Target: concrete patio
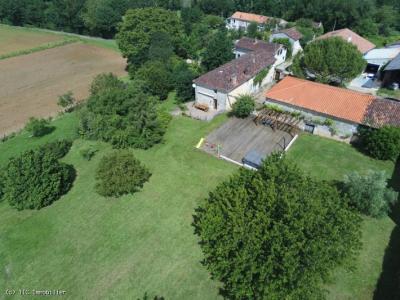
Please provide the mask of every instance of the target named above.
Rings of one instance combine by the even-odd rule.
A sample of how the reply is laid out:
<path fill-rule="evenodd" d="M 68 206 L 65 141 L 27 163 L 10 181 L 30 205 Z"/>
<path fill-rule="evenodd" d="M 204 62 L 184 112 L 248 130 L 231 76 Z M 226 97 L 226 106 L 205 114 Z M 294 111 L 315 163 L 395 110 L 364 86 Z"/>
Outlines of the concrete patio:
<path fill-rule="evenodd" d="M 264 158 L 277 151 L 284 151 L 293 138 L 289 133 L 279 130 L 273 131 L 269 126 L 259 125 L 258 126 L 253 122 L 253 118 L 240 119 L 232 117 L 220 127 L 207 136 L 201 150 L 216 156 L 221 155 L 226 157 L 239 163 L 242 163 L 242 159 L 251 151 L 255 151 Z"/>

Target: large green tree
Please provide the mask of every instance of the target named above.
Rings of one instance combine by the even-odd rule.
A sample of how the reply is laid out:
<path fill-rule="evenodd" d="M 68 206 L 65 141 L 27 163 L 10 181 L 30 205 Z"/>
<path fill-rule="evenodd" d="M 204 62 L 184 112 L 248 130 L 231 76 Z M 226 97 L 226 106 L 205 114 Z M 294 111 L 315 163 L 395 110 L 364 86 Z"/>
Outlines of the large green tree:
<path fill-rule="evenodd" d="M 196 211 L 194 219 L 195 232 L 200 237 L 200 245 L 204 254 L 204 264 L 214 277 L 223 282 L 227 297 L 233 299 L 323 299 L 323 284 L 335 267 L 343 264 L 356 255 L 360 245 L 360 216 L 348 209 L 335 187 L 307 176 L 291 162 L 277 154 L 267 159 L 258 172 L 242 169 L 227 181 L 218 186 L 200 206 Z"/>
<path fill-rule="evenodd" d="M 202 62 L 206 70 L 211 70 L 216 68 L 220 66 L 234 58 L 234 55 L 232 51 L 233 46 L 233 42 L 228 35 L 226 30 L 220 28 L 215 34 L 211 36 L 204 54 Z"/>
<path fill-rule="evenodd" d="M 181 20 L 176 12 L 166 10 L 159 8 L 146 8 L 142 9 L 136 9 L 128 10 L 116 36 L 117 42 L 124 56 L 128 59 L 128 63 L 135 67 L 142 65 L 147 59 L 152 37 L 157 32 L 164 32 L 169 35 L 171 41 L 176 51 L 178 51 L 181 46 L 181 41 L 183 34 L 183 26 Z"/>
<path fill-rule="evenodd" d="M 125 85 L 116 78 L 109 75 L 103 75 L 96 79 L 91 89 L 92 94 L 87 101 L 86 107 L 80 111 L 80 124 L 79 129 L 82 136 L 88 139 L 100 140 L 111 143 L 115 147 L 120 148 L 133 147 L 146 149 L 161 141 L 165 130 L 159 119 L 157 111 L 157 98 L 146 93 L 142 82 L 135 81 L 127 85 Z"/>
<path fill-rule="evenodd" d="M 83 15 L 83 19 L 86 26 L 92 35 L 102 36 L 106 38 L 112 38 L 116 32 L 117 28 L 117 24 L 121 21 L 123 15 L 127 9 L 128 4 L 128 0 L 87 0 L 86 2 L 85 11 Z"/>
<path fill-rule="evenodd" d="M 343 84 L 354 78 L 364 70 L 366 63 L 362 56 L 362 55 L 354 45 L 338 37 L 334 37 L 315 41 L 307 45 L 304 51 L 304 56 L 302 57 L 302 61 L 306 70 L 316 76 L 316 80 L 320 82 L 326 83 L 335 82 L 333 83 Z"/>

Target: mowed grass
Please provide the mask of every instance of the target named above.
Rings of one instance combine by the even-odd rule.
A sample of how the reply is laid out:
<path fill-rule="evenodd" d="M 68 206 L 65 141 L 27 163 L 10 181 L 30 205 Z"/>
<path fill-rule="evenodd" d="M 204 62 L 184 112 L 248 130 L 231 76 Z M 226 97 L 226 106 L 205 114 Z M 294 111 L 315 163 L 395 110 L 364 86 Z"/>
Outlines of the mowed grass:
<path fill-rule="evenodd" d="M 197 141 L 225 121 L 226 116 L 221 116 L 210 123 L 201 122 L 183 117 L 174 118 L 166 135 L 165 142 L 148 150 L 132 150 L 136 156 L 150 169 L 153 175 L 142 191 L 134 195 L 115 199 L 108 199 L 98 196 L 94 190 L 94 174 L 100 158 L 111 149 L 109 145 L 77 139 L 64 161 L 74 165 L 78 175 L 72 190 L 53 205 L 39 211 L 17 211 L 9 207 L 7 203 L 0 203 L 0 288 L 63 289 L 67 291 L 67 299 L 97 299 L 101 298 L 134 299 L 142 297 L 146 291 L 150 297 L 163 296 L 167 299 L 218 299 L 218 282 L 211 280 L 207 271 L 200 263 L 202 255 L 191 225 L 193 213 L 198 204 L 217 184 L 230 176 L 237 169 L 234 165 L 224 162 L 195 149 Z M 340 269 L 336 271 L 332 283 L 327 287 L 330 299 L 370 299 L 380 274 L 384 253 L 393 225 L 390 219 L 375 220 L 366 218 L 363 227 L 363 249 L 356 263 L 357 270 Z M 348 145 L 310 135 L 302 135 L 288 153 L 288 157 L 297 161 L 300 167 L 312 175 L 322 179 L 341 179 L 343 175 L 353 170 L 364 172 L 369 169 L 387 170 L 389 177 L 394 164 L 371 160 Z M 71 137 L 77 122 L 75 115 L 71 114 L 54 121 L 57 128 L 51 135 L 35 141 L 24 133 L 0 145 L 0 167 L 11 156 L 50 140 L 59 139 L 65 133 Z M 90 144 L 100 150 L 92 161 L 87 162 L 78 153 Z"/>
<path fill-rule="evenodd" d="M 374 292 L 378 281 L 382 271 L 382 265 L 386 247 L 389 244 L 390 236 L 396 224 L 388 217 L 380 219 L 376 219 L 365 217 L 362 227 L 363 234 L 362 239 L 363 247 L 354 265 L 355 269 L 341 268 L 335 271 L 332 281 L 326 288 L 329 292 L 328 299 L 357 299 L 361 300 L 368 299 L 373 299 Z M 364 173 L 370 170 L 385 171 L 390 179 L 393 175 L 395 165 L 391 162 L 377 161 L 366 156 L 359 152 L 353 147 L 347 144 L 311 135 L 305 134 L 300 136 L 288 153 L 288 157 L 296 161 L 301 168 L 313 176 L 325 180 L 342 180 L 345 175 L 353 171 Z"/>
<path fill-rule="evenodd" d="M 142 191 L 134 195 L 115 199 L 102 198 L 94 192 L 94 176 L 96 167 L 101 157 L 112 149 L 107 144 L 76 140 L 71 151 L 64 160 L 76 168 L 78 176 L 71 191 L 51 206 L 39 211 L 17 211 L 9 207 L 7 203 L 0 203 L 0 268 L 1 272 L 0 289 L 25 287 L 32 289 L 65 289 L 69 299 L 136 299 L 146 292 L 152 297 L 156 295 L 163 296 L 167 299 L 218 299 L 218 283 L 210 279 L 207 270 L 200 265 L 202 255 L 191 225 L 194 210 L 200 200 L 220 182 L 232 174 L 236 167 L 199 151 L 194 148 L 199 139 L 224 120 L 223 116 L 209 124 L 182 117 L 172 120 L 164 143 L 146 151 L 134 150 L 135 155 L 151 170 L 153 175 Z M 99 150 L 94 159 L 88 163 L 80 156 L 79 150 L 91 144 Z M 1 154 L 5 146 L 19 152 L 20 145 L 16 138 L 0 145 Z M 27 140 L 21 139 L 23 145 Z"/>
<path fill-rule="evenodd" d="M 38 28 L 32 28 L 13 26 L 0 24 L 0 57 L 4 55 L 15 53 L 15 55 L 25 54 L 26 51 L 35 49 L 40 50 L 41 46 L 44 49 L 46 45 L 50 47 L 61 46 L 63 41 L 74 41 L 74 40 L 104 48 L 110 49 L 120 53 L 118 46 L 115 40 L 111 40 L 69 33 Z"/>
<path fill-rule="evenodd" d="M 48 44 L 64 40 L 66 38 L 62 35 L 59 35 L 47 32 L 43 32 L 29 29 L 4 25 L 0 25 L 0 56 L 11 53 L 16 52 L 27 50 Z"/>

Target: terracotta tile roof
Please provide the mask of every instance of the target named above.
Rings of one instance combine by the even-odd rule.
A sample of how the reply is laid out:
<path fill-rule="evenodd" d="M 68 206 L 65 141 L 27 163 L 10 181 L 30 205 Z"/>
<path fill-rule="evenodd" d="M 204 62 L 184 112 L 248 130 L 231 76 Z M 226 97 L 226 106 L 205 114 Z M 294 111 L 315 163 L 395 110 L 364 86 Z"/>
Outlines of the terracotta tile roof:
<path fill-rule="evenodd" d="M 274 44 L 268 50 L 262 49 L 249 53 L 231 61 L 205 74 L 194 80 L 194 84 L 214 90 L 218 90 L 224 92 L 230 92 L 255 76 L 262 70 L 274 64 L 276 60 L 275 55 L 276 51 L 281 47 L 279 44 Z"/>
<path fill-rule="evenodd" d="M 360 52 L 364 54 L 370 50 L 376 47 L 376 45 L 347 28 L 330 32 L 329 32 L 317 38 L 318 39 L 323 39 L 333 37 L 340 37 L 347 41 L 351 42 L 353 44 L 358 48 Z"/>
<path fill-rule="evenodd" d="M 264 42 L 264 41 L 246 37 L 243 37 L 235 43 L 235 48 L 237 49 L 241 49 L 249 51 L 263 50 L 276 52 L 276 51 L 280 49 L 279 44 L 274 43 L 270 43 Z"/>
<path fill-rule="evenodd" d="M 249 22 L 255 22 L 259 24 L 264 24 L 268 21 L 269 17 L 266 16 L 249 13 L 248 13 L 237 11 L 231 17 L 232 19 L 236 19 Z"/>
<path fill-rule="evenodd" d="M 364 124 L 374 127 L 380 127 L 384 125 L 400 126 L 400 101 L 379 98 L 374 100 L 368 108 L 366 112 L 364 120 Z"/>
<path fill-rule="evenodd" d="M 266 93 L 266 98 L 270 99 L 274 101 L 304 109 L 351 122 L 359 124 L 363 123 L 365 114 L 369 105 L 371 104 L 375 97 L 373 96 L 349 90 L 295 78 L 290 76 L 286 77 Z"/>
<path fill-rule="evenodd" d="M 292 28 L 280 30 L 274 33 L 281 33 L 285 34 L 289 37 L 296 41 L 301 39 L 304 36 L 294 27 L 292 27 Z"/>

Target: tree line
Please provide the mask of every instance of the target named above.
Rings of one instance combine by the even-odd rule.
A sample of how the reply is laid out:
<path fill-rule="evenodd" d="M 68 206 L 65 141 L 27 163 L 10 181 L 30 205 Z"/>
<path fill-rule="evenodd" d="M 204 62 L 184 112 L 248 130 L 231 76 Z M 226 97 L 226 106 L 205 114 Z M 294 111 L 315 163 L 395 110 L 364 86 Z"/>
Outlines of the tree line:
<path fill-rule="evenodd" d="M 294 21 L 301 18 L 308 18 L 318 22 L 323 22 L 326 31 L 348 27 L 363 35 L 390 35 L 400 30 L 400 2 L 395 0 L 353 0 L 349 1 L 339 0 L 254 0 L 250 1 L 238 0 L 170 0 L 166 1 L 160 0 L 18 0 L 12 1 L 0 0 L 0 22 L 22 26 L 33 26 L 110 38 L 114 36 L 117 31 L 117 26 L 128 9 L 148 7 L 158 7 L 173 10 L 179 10 L 197 8 L 206 14 L 217 15 L 223 17 L 227 17 L 233 12 L 237 10 L 250 12 L 283 18 L 289 21 Z"/>

